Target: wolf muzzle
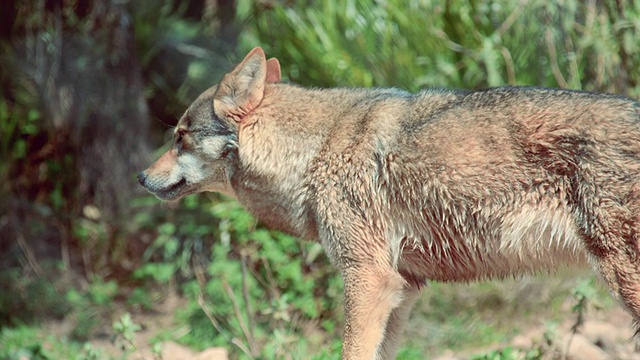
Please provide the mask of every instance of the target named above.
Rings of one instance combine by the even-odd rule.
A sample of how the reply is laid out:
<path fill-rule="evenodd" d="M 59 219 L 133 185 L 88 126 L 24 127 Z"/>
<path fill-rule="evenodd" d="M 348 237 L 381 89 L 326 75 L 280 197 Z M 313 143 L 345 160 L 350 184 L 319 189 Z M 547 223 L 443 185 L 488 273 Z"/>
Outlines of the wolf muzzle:
<path fill-rule="evenodd" d="M 142 171 L 138 173 L 137 178 L 138 182 L 144 187 L 146 188 L 147 186 L 145 185 L 147 177 L 147 175 L 145 171 Z"/>

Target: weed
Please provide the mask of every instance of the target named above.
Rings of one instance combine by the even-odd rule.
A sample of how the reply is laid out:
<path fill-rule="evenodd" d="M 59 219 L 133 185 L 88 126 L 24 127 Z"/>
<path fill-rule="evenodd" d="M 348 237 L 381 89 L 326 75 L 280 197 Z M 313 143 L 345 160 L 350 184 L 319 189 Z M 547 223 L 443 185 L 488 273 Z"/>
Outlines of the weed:
<path fill-rule="evenodd" d="M 94 348 L 90 345 L 69 341 L 65 338 L 46 333 L 39 327 L 19 326 L 14 328 L 3 328 L 0 332 L 0 359 L 5 359 L 16 360 L 24 358 L 38 360 L 75 359 L 82 360 L 101 360 L 106 359 L 102 351 Z"/>
<path fill-rule="evenodd" d="M 141 327 L 133 322 L 129 313 L 124 313 L 119 320 L 113 323 L 112 328 L 114 333 L 111 339 L 112 344 L 113 343 L 126 354 L 128 354 L 136 350 L 134 342 L 135 333 L 141 330 Z"/>

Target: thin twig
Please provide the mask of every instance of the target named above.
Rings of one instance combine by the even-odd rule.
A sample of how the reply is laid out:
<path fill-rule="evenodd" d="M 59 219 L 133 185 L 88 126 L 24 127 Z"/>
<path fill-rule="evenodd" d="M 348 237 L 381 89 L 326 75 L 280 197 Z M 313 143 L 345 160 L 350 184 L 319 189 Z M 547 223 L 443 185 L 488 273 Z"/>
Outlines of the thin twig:
<path fill-rule="evenodd" d="M 242 292 L 245 304 L 245 311 L 247 315 L 249 322 L 249 330 L 251 333 L 251 339 L 255 338 L 253 330 L 256 327 L 253 310 L 252 311 L 250 300 L 247 281 L 247 255 L 243 253 L 241 255 L 242 279 Z"/>
<path fill-rule="evenodd" d="M 219 322 L 215 318 L 209 309 L 204 298 L 204 295 L 200 291 L 197 298 L 197 302 L 200 307 L 210 321 L 214 327 L 220 334 L 224 336 L 223 328 L 222 327 Z"/>
<path fill-rule="evenodd" d="M 573 56 L 569 58 L 569 84 L 574 88 L 582 88 L 582 85 L 580 81 L 580 72 L 578 68 L 578 63 L 579 59 L 578 57 L 578 53 L 570 36 L 565 36 L 565 45 L 567 49 L 569 49 L 570 53 L 573 53 Z"/>
<path fill-rule="evenodd" d="M 82 247 L 82 251 L 83 267 L 85 271 L 85 276 L 89 279 L 93 278 L 93 271 L 90 265 L 93 261 L 91 260 L 90 249 L 94 247 L 97 238 L 97 234 L 95 232 L 89 236 L 89 240 L 87 241 L 85 246 Z"/>
<path fill-rule="evenodd" d="M 33 251 L 21 233 L 17 234 L 17 240 L 24 255 L 27 261 L 29 267 L 38 277 L 42 277 L 43 272 L 38 262 L 37 261 Z"/>
<path fill-rule="evenodd" d="M 511 85 L 516 85 L 515 67 L 513 61 L 513 59 L 509 51 L 506 47 L 502 47 L 501 52 L 503 57 L 505 61 L 506 67 L 507 72 L 508 82 Z"/>
<path fill-rule="evenodd" d="M 458 53 L 461 53 L 474 59 L 478 59 L 478 55 L 474 51 L 463 46 L 453 41 L 445 32 L 440 29 L 433 29 L 432 32 L 434 35 L 444 41 L 446 46 L 451 50 Z"/>
<path fill-rule="evenodd" d="M 584 318 L 585 308 L 587 304 L 587 297 L 583 295 L 579 295 L 578 303 L 575 307 L 577 310 L 577 317 L 575 322 L 571 328 L 571 335 L 565 347 L 565 349 L 562 355 L 562 359 L 565 360 L 567 359 L 570 349 L 570 347 L 575 336 L 583 325 L 585 320 Z"/>
<path fill-rule="evenodd" d="M 251 357 L 255 357 L 249 349 L 241 342 L 236 338 L 230 338 L 226 336 L 220 324 L 217 320 L 213 315 L 206 304 L 203 294 L 199 292 L 197 300 L 198 304 L 212 324 L 225 339 L 227 341 L 237 346 L 240 350 L 246 354 Z"/>
<path fill-rule="evenodd" d="M 194 274 L 195 274 L 199 289 L 197 300 L 198 305 L 205 314 L 218 333 L 224 337 L 226 341 L 235 345 L 243 352 L 249 356 L 254 357 L 253 353 L 241 342 L 238 339 L 227 336 L 223 328 L 219 322 L 215 317 L 210 310 L 207 305 L 204 297 L 205 283 L 205 278 L 200 266 L 194 266 Z"/>
<path fill-rule="evenodd" d="M 224 333 L 222 327 L 212 314 L 206 305 L 204 297 L 206 280 L 202 271 L 201 266 L 195 265 L 195 258 L 193 261 L 194 275 L 195 275 L 199 290 L 197 301 L 198 304 L 205 314 L 209 319 L 212 324 L 217 331 L 224 336 Z"/>
<path fill-rule="evenodd" d="M 255 357 L 257 353 L 256 345 L 255 341 L 250 332 L 242 316 L 238 302 L 232 289 L 226 280 L 227 279 L 222 278 L 222 284 L 227 295 L 231 301 L 232 305 L 235 315 L 251 351 L 250 355 Z"/>
<path fill-rule="evenodd" d="M 269 287 L 272 291 L 271 295 L 272 299 L 276 299 L 280 297 L 279 290 L 278 291 L 279 288 L 273 276 L 273 273 L 266 257 L 262 257 L 261 260 L 265 268 L 267 277 L 267 281 L 269 282 Z"/>
<path fill-rule="evenodd" d="M 495 33 L 500 37 L 509 30 L 509 29 L 515 22 L 520 16 L 524 10 L 526 4 L 529 0 L 522 0 L 500 26 Z"/>
<path fill-rule="evenodd" d="M 557 59 L 557 55 L 554 41 L 553 40 L 553 35 L 550 29 L 545 32 L 545 41 L 547 45 L 550 59 L 551 68 L 555 78 L 559 85 L 563 88 L 568 88 L 568 85 L 565 79 L 560 70 Z"/>

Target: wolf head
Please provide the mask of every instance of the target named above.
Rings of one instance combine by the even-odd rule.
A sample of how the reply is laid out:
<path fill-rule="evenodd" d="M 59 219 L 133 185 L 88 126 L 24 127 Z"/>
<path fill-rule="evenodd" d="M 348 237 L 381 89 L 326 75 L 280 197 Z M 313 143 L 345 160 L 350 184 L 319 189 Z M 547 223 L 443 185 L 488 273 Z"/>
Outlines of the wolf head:
<path fill-rule="evenodd" d="M 174 141 L 172 147 L 147 169 L 138 174 L 138 181 L 149 191 L 162 200 L 176 200 L 186 195 L 198 192 L 209 191 L 221 192 L 233 196 L 234 192 L 231 183 L 231 177 L 239 165 L 238 146 L 238 130 L 244 120 L 261 102 L 264 96 L 266 83 L 280 82 L 280 65 L 275 58 L 267 60 L 262 48 L 254 48 L 233 71 L 225 75 L 221 82 L 202 93 L 186 111 L 179 121 L 174 131 Z"/>

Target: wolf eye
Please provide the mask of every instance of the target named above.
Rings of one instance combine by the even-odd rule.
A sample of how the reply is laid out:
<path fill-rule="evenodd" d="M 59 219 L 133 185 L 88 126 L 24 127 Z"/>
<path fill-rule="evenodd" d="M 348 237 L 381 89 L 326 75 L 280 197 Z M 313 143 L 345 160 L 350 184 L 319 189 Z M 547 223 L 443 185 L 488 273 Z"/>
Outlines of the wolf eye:
<path fill-rule="evenodd" d="M 175 144 L 178 150 L 181 151 L 184 147 L 184 138 L 187 131 L 183 129 L 179 129 L 176 133 Z"/>
<path fill-rule="evenodd" d="M 179 129 L 176 134 L 176 143 L 178 144 L 182 143 L 184 136 L 186 132 L 187 131 L 183 129 Z"/>

